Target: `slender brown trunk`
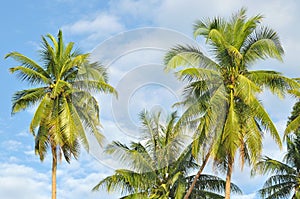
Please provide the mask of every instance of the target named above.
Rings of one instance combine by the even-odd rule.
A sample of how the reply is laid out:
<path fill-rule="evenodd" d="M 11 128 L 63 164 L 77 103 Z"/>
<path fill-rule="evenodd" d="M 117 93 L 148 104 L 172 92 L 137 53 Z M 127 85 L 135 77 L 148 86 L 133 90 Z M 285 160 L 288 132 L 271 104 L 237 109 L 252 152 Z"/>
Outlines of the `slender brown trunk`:
<path fill-rule="evenodd" d="M 231 178 L 233 170 L 233 159 L 229 154 L 228 157 L 228 165 L 226 177 L 225 193 L 225 199 L 230 199 L 231 187 Z"/>
<path fill-rule="evenodd" d="M 57 158 L 56 147 L 52 147 L 52 159 L 53 157 L 52 162 L 52 199 L 56 199 L 56 176 L 57 162 Z"/>
<path fill-rule="evenodd" d="M 209 151 L 206 155 L 200 168 L 199 169 L 199 170 L 195 176 L 195 177 L 192 183 L 184 197 L 184 199 L 188 199 L 191 194 L 196 183 L 207 163 L 210 156 L 211 151 Z"/>

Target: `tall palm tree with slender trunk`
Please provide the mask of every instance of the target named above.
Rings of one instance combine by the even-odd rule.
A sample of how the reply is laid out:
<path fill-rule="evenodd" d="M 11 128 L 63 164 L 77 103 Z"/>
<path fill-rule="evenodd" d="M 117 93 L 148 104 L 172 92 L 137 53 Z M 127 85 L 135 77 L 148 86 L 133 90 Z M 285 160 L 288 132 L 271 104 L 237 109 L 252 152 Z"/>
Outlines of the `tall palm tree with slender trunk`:
<path fill-rule="evenodd" d="M 177 76 L 187 83 L 183 102 L 179 103 L 186 107 L 182 120 L 184 122 L 188 121 L 195 129 L 194 154 L 204 156 L 208 155 L 213 158 L 216 166 L 226 172 L 226 199 L 230 199 L 230 183 L 236 154 L 239 153 L 241 167 L 245 163 L 254 164 L 261 155 L 263 133 L 269 132 L 277 144 L 281 147 L 281 139 L 270 117 L 264 108 L 257 95 L 267 88 L 279 96 L 284 96 L 287 90 L 300 88 L 297 82 L 284 76 L 279 72 L 264 70 L 250 70 L 250 66 L 254 64 L 259 60 L 264 60 L 268 58 L 274 58 L 281 61 L 284 52 L 277 33 L 270 28 L 261 25 L 263 15 L 256 15 L 250 18 L 246 17 L 246 9 L 242 8 L 228 20 L 218 17 L 200 20 L 194 25 L 194 37 L 202 36 L 208 45 L 211 58 L 204 54 L 198 47 L 178 45 L 170 50 L 165 57 L 166 70 L 176 69 Z M 188 198 L 193 188 L 192 185 L 184 198 Z"/>
<path fill-rule="evenodd" d="M 173 198 L 182 199 L 190 183 L 192 183 L 194 176 L 189 176 L 189 172 L 194 169 L 199 168 L 191 154 L 191 145 L 184 149 L 184 144 L 185 138 L 184 133 L 184 128 L 180 129 L 176 127 L 177 116 L 174 112 L 166 122 L 161 121 L 160 117 L 160 113 L 152 115 L 144 111 L 141 115 L 141 119 L 143 130 L 142 140 L 139 142 L 132 142 L 130 146 L 118 142 L 114 142 L 105 150 L 109 153 L 115 156 L 123 163 L 129 166 L 129 169 L 119 169 L 111 176 L 109 176 L 102 180 L 95 186 L 93 190 L 97 190 L 101 187 L 105 187 L 108 191 L 121 191 L 122 195 L 126 195 L 121 198 L 141 198 L 164 199 Z M 201 199 L 208 198 L 225 198 L 221 195 L 225 189 L 225 181 L 216 176 L 202 174 L 197 181 L 195 186 L 198 188 L 192 192 L 192 197 Z M 236 185 L 232 185 L 234 193 L 242 193 Z"/>
<path fill-rule="evenodd" d="M 73 156 L 76 160 L 79 155 L 80 143 L 88 150 L 89 148 L 87 132 L 93 134 L 100 144 L 104 136 L 100 133 L 99 112 L 99 106 L 95 98 L 90 92 L 98 92 L 115 93 L 115 89 L 107 83 L 107 74 L 105 68 L 98 63 L 90 63 L 88 59 L 90 54 L 82 54 L 73 49 L 74 43 L 72 42 L 65 44 L 63 38 L 62 31 L 59 31 L 57 39 L 49 34 L 42 38 L 42 48 L 40 51 L 41 64 L 18 52 L 12 52 L 6 55 L 6 58 L 10 57 L 20 63 L 20 65 L 9 69 L 11 73 L 16 73 L 18 78 L 30 84 L 33 88 L 22 90 L 15 93 L 12 100 L 12 114 L 19 112 L 32 106 L 37 104 L 37 107 L 30 124 L 30 131 L 33 135 L 35 140 L 35 151 L 43 162 L 49 148 L 52 155 L 52 199 L 56 199 L 56 176 L 57 162 L 63 155 L 68 164 Z"/>

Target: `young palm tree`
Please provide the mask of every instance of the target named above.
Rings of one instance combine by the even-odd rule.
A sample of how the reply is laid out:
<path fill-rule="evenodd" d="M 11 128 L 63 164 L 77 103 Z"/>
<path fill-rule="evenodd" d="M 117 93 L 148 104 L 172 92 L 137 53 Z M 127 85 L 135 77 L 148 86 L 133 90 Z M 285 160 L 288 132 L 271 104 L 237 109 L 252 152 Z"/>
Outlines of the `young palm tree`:
<path fill-rule="evenodd" d="M 81 54 L 73 50 L 73 43 L 64 44 L 62 31 L 59 31 L 57 40 L 50 34 L 42 38 L 42 48 L 40 52 L 41 65 L 22 54 L 17 52 L 12 52 L 6 55 L 6 58 L 10 57 L 19 62 L 20 66 L 10 68 L 11 73 L 16 73 L 21 80 L 29 83 L 33 88 L 28 89 L 16 92 L 13 97 L 12 104 L 12 112 L 13 114 L 28 108 L 33 105 L 38 104 L 30 125 L 30 131 L 33 135 L 35 139 L 35 151 L 43 162 L 49 147 L 52 155 L 52 199 L 56 199 L 56 175 L 57 161 L 64 155 L 66 161 L 69 163 L 72 157 L 77 158 L 79 154 L 80 143 L 88 150 L 88 140 L 86 134 L 88 132 L 95 136 L 100 144 L 103 136 L 99 132 L 99 107 L 97 102 L 90 92 L 102 92 L 115 93 L 115 90 L 107 82 L 107 74 L 105 68 L 97 63 L 89 63 L 88 58 L 90 54 Z"/>
<path fill-rule="evenodd" d="M 220 169 L 226 170 L 226 199 L 230 199 L 230 182 L 236 155 L 239 151 L 241 167 L 246 162 L 253 164 L 260 156 L 262 149 L 263 130 L 268 131 L 281 148 L 281 139 L 270 117 L 257 97 L 257 94 L 262 92 L 264 88 L 268 88 L 274 93 L 280 96 L 284 96 L 286 90 L 300 88 L 297 82 L 284 76 L 278 72 L 262 70 L 251 71 L 249 67 L 259 60 L 271 58 L 282 60 L 283 49 L 280 43 L 277 33 L 268 27 L 261 26 L 262 16 L 258 15 L 250 18 L 246 18 L 246 9 L 243 8 L 229 20 L 218 17 L 197 21 L 194 27 L 194 37 L 203 36 L 210 49 L 212 59 L 203 54 L 199 48 L 191 46 L 176 46 L 167 53 L 165 57 L 166 70 L 178 68 L 177 74 L 179 78 L 188 82 L 185 92 L 185 99 L 181 104 L 187 108 L 181 121 L 190 122 L 196 129 L 193 154 L 200 154 L 207 157 L 212 155 Z M 188 198 L 193 188 L 192 185 L 184 198 Z"/>
<path fill-rule="evenodd" d="M 198 167 L 191 153 L 191 145 L 182 151 L 183 141 L 182 129 L 175 128 L 176 115 L 173 113 L 168 121 L 164 123 L 160 121 L 160 114 L 151 116 L 147 113 L 142 113 L 141 119 L 144 130 L 143 142 L 132 142 L 130 147 L 116 141 L 107 148 L 107 152 L 117 156 L 122 162 L 127 164 L 131 169 L 120 169 L 115 171 L 115 174 L 104 179 L 95 186 L 93 190 L 97 190 L 101 187 L 106 187 L 108 192 L 116 190 L 121 190 L 122 194 L 128 194 L 124 198 L 155 198 L 159 199 L 178 198 L 182 198 L 194 176 L 188 176 L 189 171 Z M 225 185 L 225 181 L 215 176 L 207 175 L 201 175 L 196 184 L 196 188 L 192 194 L 194 198 L 224 198 L 220 194 L 224 191 Z M 231 185 L 234 187 L 233 191 L 237 193 L 242 193 L 236 185 Z"/>

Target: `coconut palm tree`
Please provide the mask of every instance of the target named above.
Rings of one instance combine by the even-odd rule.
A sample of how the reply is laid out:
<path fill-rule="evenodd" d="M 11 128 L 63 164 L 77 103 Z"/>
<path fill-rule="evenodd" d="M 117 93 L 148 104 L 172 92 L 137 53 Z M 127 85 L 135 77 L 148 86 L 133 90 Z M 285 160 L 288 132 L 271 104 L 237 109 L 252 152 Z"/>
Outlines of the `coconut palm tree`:
<path fill-rule="evenodd" d="M 262 149 L 262 138 L 265 131 L 269 132 L 277 144 L 281 147 L 281 139 L 270 117 L 256 95 L 267 88 L 279 96 L 283 96 L 287 90 L 299 88 L 298 82 L 285 77 L 279 72 L 264 70 L 250 70 L 251 66 L 259 60 L 264 60 L 268 58 L 274 58 L 281 61 L 284 52 L 277 34 L 274 30 L 261 25 L 263 15 L 256 15 L 250 18 L 246 17 L 246 9 L 243 8 L 228 20 L 218 17 L 200 20 L 194 25 L 194 37 L 202 36 L 208 45 L 211 58 L 203 53 L 198 47 L 186 45 L 179 45 L 173 48 L 166 54 L 165 59 L 166 70 L 177 69 L 176 73 L 180 79 L 187 82 L 184 101 L 180 104 L 186 107 L 182 122 L 190 122 L 196 129 L 193 154 L 200 154 L 213 157 L 217 166 L 226 172 L 226 199 L 230 199 L 230 183 L 236 155 L 239 151 L 241 167 L 246 163 L 253 164 L 260 157 Z M 184 198 L 188 198 L 193 188 L 191 187 Z"/>
<path fill-rule="evenodd" d="M 198 167 L 191 153 L 191 144 L 185 149 L 181 149 L 184 145 L 183 129 L 176 128 L 175 122 L 177 117 L 174 112 L 166 123 L 160 121 L 160 113 L 151 116 L 148 112 L 141 113 L 141 118 L 143 129 L 143 138 L 141 142 L 132 142 L 129 147 L 119 142 L 113 142 L 105 151 L 116 156 L 121 162 L 126 163 L 129 169 L 117 169 L 114 174 L 104 179 L 97 184 L 93 190 L 99 190 L 100 187 L 106 187 L 108 192 L 117 190 L 121 190 L 122 195 L 127 195 L 121 198 L 154 198 L 159 199 L 178 198 L 183 198 L 188 186 L 193 180 L 194 176 L 189 176 L 189 172 Z M 197 181 L 196 188 L 192 194 L 193 198 L 225 198 L 221 195 L 225 188 L 225 181 L 215 176 L 202 174 Z M 237 193 L 241 193 L 240 189 L 235 185 L 231 185 L 234 187 L 233 191 Z"/>
<path fill-rule="evenodd" d="M 271 199 L 280 199 L 292 197 L 294 199 L 300 198 L 300 189 L 299 191 L 300 183 L 300 136 L 299 132 L 295 135 L 291 136 L 287 138 L 287 152 L 284 158 L 283 162 L 278 161 L 267 157 L 263 158 L 263 160 L 257 163 L 256 168 L 257 171 L 264 174 L 273 173 L 275 174 L 268 178 L 264 184 L 262 189 L 259 190 L 259 193 L 262 198 Z"/>
<path fill-rule="evenodd" d="M 103 136 L 99 131 L 99 106 L 96 100 L 90 92 L 98 92 L 115 93 L 115 89 L 107 83 L 107 74 L 105 68 L 98 63 L 90 63 L 88 60 L 89 54 L 82 54 L 73 50 L 74 42 L 64 44 L 62 31 L 59 31 L 57 39 L 49 34 L 42 38 L 42 48 L 40 51 L 41 64 L 18 52 L 12 52 L 6 55 L 6 58 L 10 57 L 20 63 L 20 65 L 9 69 L 11 73 L 16 73 L 18 78 L 30 84 L 33 88 L 22 90 L 15 93 L 12 100 L 12 114 L 19 112 L 32 106 L 37 105 L 36 110 L 30 124 L 30 131 L 33 135 L 35 140 L 35 151 L 43 162 L 48 149 L 51 149 L 52 159 L 52 199 L 56 199 L 56 177 L 57 161 L 64 156 L 65 160 L 69 163 L 72 157 L 77 158 L 79 154 L 80 143 L 88 150 L 89 147 L 86 133 L 88 132 L 95 136 L 100 144 Z"/>
<path fill-rule="evenodd" d="M 264 157 L 261 161 L 258 162 L 255 168 L 252 172 L 254 174 L 258 172 L 262 174 L 275 173 L 274 175 L 268 178 L 264 184 L 263 188 L 259 190 L 259 193 L 262 198 L 279 199 L 292 197 L 294 199 L 300 198 L 300 189 L 299 191 L 300 183 L 300 130 L 299 132 L 300 123 L 296 121 L 299 116 L 300 104 L 298 100 L 295 104 L 288 120 L 286 131 L 287 145 L 287 152 L 282 162 L 272 159 L 268 157 Z M 290 93 L 297 94 L 295 90 Z"/>

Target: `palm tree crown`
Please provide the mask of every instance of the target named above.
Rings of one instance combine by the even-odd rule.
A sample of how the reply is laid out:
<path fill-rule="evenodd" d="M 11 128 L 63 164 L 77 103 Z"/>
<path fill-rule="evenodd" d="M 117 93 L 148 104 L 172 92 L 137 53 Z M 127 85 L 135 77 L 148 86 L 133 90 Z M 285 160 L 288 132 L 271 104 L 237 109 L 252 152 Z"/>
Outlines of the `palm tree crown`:
<path fill-rule="evenodd" d="M 177 129 L 175 122 L 177 117 L 174 112 L 166 123 L 160 121 L 160 114 L 152 115 L 146 112 L 141 114 L 141 120 L 143 127 L 144 136 L 142 142 L 132 142 L 129 147 L 119 142 L 115 142 L 107 147 L 106 151 L 118 157 L 121 162 L 128 164 L 131 169 L 122 169 L 116 170 L 114 175 L 108 177 L 101 181 L 93 190 L 97 190 L 101 187 L 106 187 L 108 191 L 121 190 L 122 194 L 128 194 L 122 198 L 155 198 L 159 199 L 176 198 L 181 199 L 189 185 L 195 176 L 189 176 L 189 172 L 198 167 L 194 159 L 191 154 L 191 146 L 189 145 L 186 149 L 182 149 L 184 143 L 184 139 L 183 129 Z M 215 176 L 209 175 L 201 175 L 196 185 L 197 189 L 191 194 L 195 198 L 224 198 L 220 194 L 224 191 L 225 181 Z M 233 192 L 240 193 L 240 189 L 234 184 Z"/>

